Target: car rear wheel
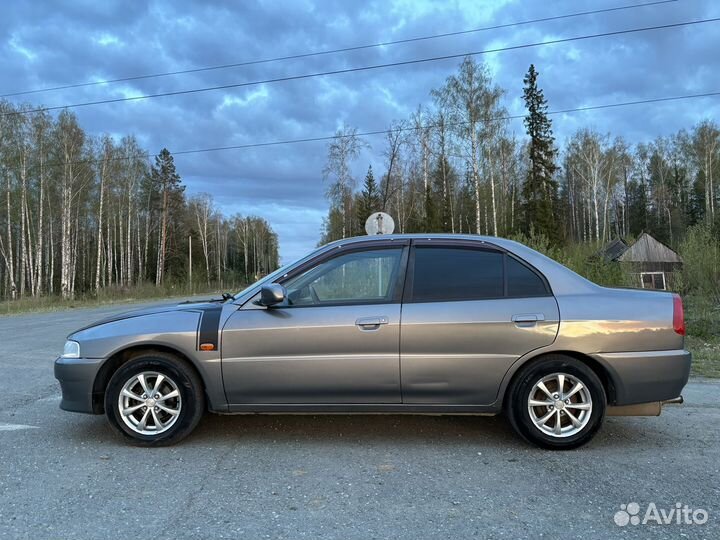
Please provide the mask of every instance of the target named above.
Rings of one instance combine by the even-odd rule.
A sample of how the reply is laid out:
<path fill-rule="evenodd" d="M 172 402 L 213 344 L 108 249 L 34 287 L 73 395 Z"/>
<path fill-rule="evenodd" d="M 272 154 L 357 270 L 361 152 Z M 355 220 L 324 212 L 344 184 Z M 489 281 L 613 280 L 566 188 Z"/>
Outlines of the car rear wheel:
<path fill-rule="evenodd" d="M 201 382 L 194 370 L 184 361 L 172 355 L 158 352 L 148 352 L 135 357 L 120 367 L 111 377 L 105 395 L 105 412 L 112 426 L 120 433 L 136 445 L 145 446 L 164 446 L 176 443 L 185 437 L 195 428 L 204 411 L 204 395 Z"/>
<path fill-rule="evenodd" d="M 592 439 L 603 422 L 606 408 L 606 396 L 602 383 L 592 369 L 580 361 L 563 355 L 551 355 L 533 362 L 520 373 L 511 387 L 507 404 L 511 423 L 516 431 L 527 440 L 541 447 L 551 449 L 572 449 L 580 446 Z"/>

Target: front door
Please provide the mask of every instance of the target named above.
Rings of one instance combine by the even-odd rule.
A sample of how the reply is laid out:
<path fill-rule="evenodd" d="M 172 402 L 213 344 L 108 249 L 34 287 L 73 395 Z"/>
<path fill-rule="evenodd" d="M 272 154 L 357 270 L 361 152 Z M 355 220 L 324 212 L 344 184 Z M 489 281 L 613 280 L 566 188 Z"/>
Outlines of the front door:
<path fill-rule="evenodd" d="M 536 271 L 511 255 L 489 247 L 478 248 L 478 243 L 431 241 L 416 241 L 411 259 L 402 314 L 401 351 L 402 391 L 404 404 L 487 405 L 496 400 L 500 383 L 510 367 L 519 357 L 537 348 L 551 344 L 556 336 L 559 323 L 558 306 L 545 281 Z"/>
<path fill-rule="evenodd" d="M 227 399 L 231 405 L 254 404 L 371 404 L 400 402 L 399 332 L 400 324 L 400 300 L 408 249 L 399 242 L 383 244 L 340 247 L 280 281 L 288 291 L 286 302 L 271 308 L 264 308 L 248 302 L 228 319 L 222 334 L 222 369 Z"/>

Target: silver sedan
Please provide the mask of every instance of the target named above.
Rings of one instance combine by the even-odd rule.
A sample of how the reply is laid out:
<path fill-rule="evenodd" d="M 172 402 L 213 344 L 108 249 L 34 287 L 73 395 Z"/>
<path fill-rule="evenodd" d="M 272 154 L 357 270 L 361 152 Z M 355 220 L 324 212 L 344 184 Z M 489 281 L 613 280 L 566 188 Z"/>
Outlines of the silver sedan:
<path fill-rule="evenodd" d="M 493 415 L 504 412 L 517 432 L 528 441 L 549 449 L 571 449 L 590 441 L 607 415 L 658 415 L 664 402 L 682 402 L 681 392 L 689 376 L 691 356 L 684 348 L 685 329 L 681 297 L 672 293 L 600 287 L 525 245 L 499 238 L 463 235 L 393 235 L 347 239 L 329 244 L 232 296 L 214 301 L 181 304 L 131 312 L 99 322 L 70 334 L 54 371 L 61 385 L 63 410 L 107 415 L 112 426 L 134 444 L 153 446 L 172 444 L 190 434 L 206 410 L 218 413 L 384 413 Z"/>

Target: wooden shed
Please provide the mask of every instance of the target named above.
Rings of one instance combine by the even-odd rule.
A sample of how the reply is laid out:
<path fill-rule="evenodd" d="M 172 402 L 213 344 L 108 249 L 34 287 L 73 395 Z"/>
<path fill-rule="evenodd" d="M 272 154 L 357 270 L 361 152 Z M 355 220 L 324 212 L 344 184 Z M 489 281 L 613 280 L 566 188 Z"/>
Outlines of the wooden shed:
<path fill-rule="evenodd" d="M 682 258 L 673 250 L 647 233 L 642 233 L 635 243 L 628 246 L 620 239 L 614 240 L 603 250 L 603 254 L 607 260 L 616 261 L 624 267 L 627 272 L 633 276 L 633 281 L 637 280 L 638 285 L 643 288 L 665 290 L 669 288 L 673 274 L 681 268 L 683 263 Z"/>

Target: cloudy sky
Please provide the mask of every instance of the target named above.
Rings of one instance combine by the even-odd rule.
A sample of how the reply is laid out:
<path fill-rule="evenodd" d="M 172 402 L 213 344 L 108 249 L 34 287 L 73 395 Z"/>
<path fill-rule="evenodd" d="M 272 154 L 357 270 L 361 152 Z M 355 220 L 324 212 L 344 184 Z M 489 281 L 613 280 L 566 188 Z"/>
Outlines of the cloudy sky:
<path fill-rule="evenodd" d="M 548 1 L 441 1 L 383 0 L 375 2 L 333 1 L 153 1 L 70 0 L 54 2 L 3 0 L 0 21 L 0 94 L 241 62 L 446 33 L 651 1 L 647 0 Z M 75 109 L 83 126 L 92 134 L 135 134 L 148 151 L 155 153 L 165 146 L 173 151 L 332 135 L 344 122 L 366 132 L 386 128 L 393 119 L 405 118 L 420 104 L 430 104 L 429 91 L 440 85 L 459 63 L 458 59 L 285 82 L 86 107 Z M 631 34 L 482 55 L 499 85 L 506 90 L 504 104 L 512 114 L 522 114 L 522 78 L 530 63 L 536 64 L 551 110 L 658 97 L 720 91 L 720 21 L 695 26 Z M 713 0 L 680 0 L 672 3 L 343 53 L 209 71 L 7 97 L 10 101 L 52 106 L 206 87 L 475 51 L 625 29 L 720 17 L 720 3 Z M 209 192 L 225 213 L 258 214 L 268 219 L 279 235 L 284 262 L 316 246 L 327 207 L 321 175 L 327 143 L 306 143 L 179 156 L 175 160 L 190 193 Z M 667 134 L 705 118 L 719 118 L 720 97 L 716 97 L 554 116 L 554 128 L 560 142 L 580 127 L 589 126 L 636 141 Z M 374 149 L 365 153 L 354 167 L 359 178 L 371 163 L 378 172 L 383 168 L 381 136 L 366 140 Z M 510 128 L 522 136 L 522 124 L 516 121 Z"/>

